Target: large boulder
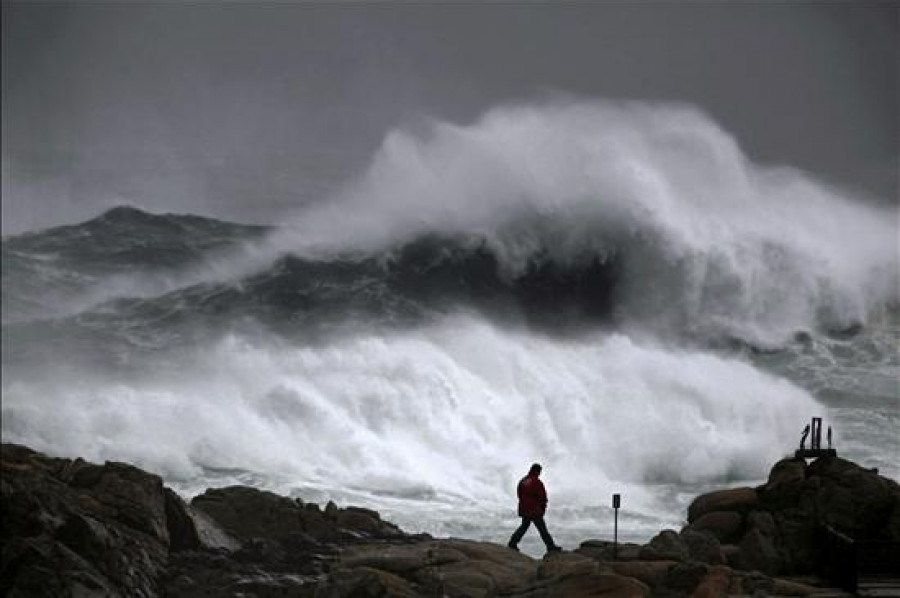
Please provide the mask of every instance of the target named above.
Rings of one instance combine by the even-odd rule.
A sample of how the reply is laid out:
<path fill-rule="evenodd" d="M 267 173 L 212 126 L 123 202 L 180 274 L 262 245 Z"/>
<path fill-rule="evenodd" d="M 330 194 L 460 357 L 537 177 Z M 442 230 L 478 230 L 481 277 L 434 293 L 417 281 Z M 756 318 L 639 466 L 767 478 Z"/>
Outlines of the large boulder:
<path fill-rule="evenodd" d="M 744 525 L 744 517 L 739 513 L 732 511 L 710 511 L 697 518 L 698 519 L 687 528 L 695 531 L 711 533 L 714 536 L 721 542 L 729 542 L 737 539 L 741 537 Z"/>
<path fill-rule="evenodd" d="M 683 561 L 689 557 L 689 549 L 676 531 L 667 529 L 661 531 L 651 539 L 649 543 L 641 549 L 640 554 L 641 560 Z"/>
<path fill-rule="evenodd" d="M 694 523 L 704 514 L 715 511 L 731 511 L 743 514 L 752 510 L 758 505 L 759 499 L 755 489 L 747 487 L 734 488 L 716 491 L 699 496 L 693 500 L 688 509 L 688 523 Z"/>

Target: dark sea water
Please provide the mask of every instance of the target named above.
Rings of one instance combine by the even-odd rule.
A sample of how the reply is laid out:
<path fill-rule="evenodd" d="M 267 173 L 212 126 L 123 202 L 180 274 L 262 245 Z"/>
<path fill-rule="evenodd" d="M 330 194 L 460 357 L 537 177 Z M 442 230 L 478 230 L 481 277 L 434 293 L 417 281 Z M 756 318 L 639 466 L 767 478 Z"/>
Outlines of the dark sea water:
<path fill-rule="evenodd" d="M 549 526 L 563 545 L 612 534 L 610 494 L 622 493 L 621 536 L 643 540 L 662 527 L 680 525 L 688 499 L 711 487 L 760 483 L 774 461 L 793 451 L 810 416 L 823 416 L 840 454 L 900 478 L 900 333 L 896 208 L 874 207 L 789 169 L 755 167 L 725 132 L 692 108 L 596 103 L 496 110 L 469 128 L 436 123 L 426 136 L 394 132 L 366 172 L 338 195 L 300 209 L 293 220 L 270 227 L 245 226 L 192 215 L 153 214 L 127 207 L 114 208 L 91 221 L 3 238 L 2 438 L 60 455 L 130 461 L 159 473 L 188 496 L 210 486 L 244 482 L 314 500 L 367 505 L 412 531 L 504 541 L 515 525 L 514 485 L 533 460 L 543 462 L 550 499 Z"/>

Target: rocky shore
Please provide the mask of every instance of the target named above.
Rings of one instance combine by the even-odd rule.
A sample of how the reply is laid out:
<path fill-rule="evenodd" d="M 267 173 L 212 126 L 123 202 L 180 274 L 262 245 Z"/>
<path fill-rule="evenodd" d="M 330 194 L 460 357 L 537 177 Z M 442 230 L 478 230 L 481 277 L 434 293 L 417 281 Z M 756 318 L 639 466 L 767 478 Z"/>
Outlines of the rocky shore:
<path fill-rule="evenodd" d="M 838 457 L 820 458 L 809 464 L 799 458 L 776 462 L 764 486 L 722 490 L 697 497 L 689 507 L 686 526 L 680 530 L 663 530 L 645 545 L 621 544 L 614 559 L 611 542 L 587 540 L 575 549 L 535 559 L 492 543 L 407 534 L 369 509 L 308 503 L 243 486 L 210 489 L 186 503 L 157 476 L 124 463 L 91 464 L 80 459 L 53 458 L 19 445 L 3 444 L 0 463 L 2 497 L 0 595 L 71 597 L 304 597 L 327 598 L 392 596 L 481 597 L 691 596 L 764 595 L 801 596 L 816 593 L 816 587 L 795 581 L 801 574 L 806 582 L 836 564 L 823 529 L 839 537 L 866 540 L 885 547 L 900 540 L 900 485 L 889 479 Z"/>

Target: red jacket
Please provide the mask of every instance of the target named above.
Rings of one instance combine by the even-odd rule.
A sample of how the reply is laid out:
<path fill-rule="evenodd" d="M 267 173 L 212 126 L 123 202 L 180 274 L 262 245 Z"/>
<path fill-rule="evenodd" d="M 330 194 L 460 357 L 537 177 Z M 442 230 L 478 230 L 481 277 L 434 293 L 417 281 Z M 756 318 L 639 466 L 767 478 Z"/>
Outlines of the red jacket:
<path fill-rule="evenodd" d="M 546 510 L 547 498 L 545 487 L 537 475 L 530 474 L 521 479 L 517 487 L 517 493 L 519 502 L 518 507 L 518 515 L 524 517 L 539 517 L 543 516 Z"/>

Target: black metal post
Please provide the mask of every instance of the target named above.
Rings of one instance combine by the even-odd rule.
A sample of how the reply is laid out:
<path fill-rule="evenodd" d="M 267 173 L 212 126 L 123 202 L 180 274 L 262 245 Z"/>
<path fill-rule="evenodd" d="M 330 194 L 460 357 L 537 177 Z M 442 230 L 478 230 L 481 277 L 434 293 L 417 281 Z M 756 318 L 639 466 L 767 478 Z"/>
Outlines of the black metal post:
<path fill-rule="evenodd" d="M 621 499 L 620 494 L 613 494 L 612 504 L 614 511 L 614 539 L 613 556 L 613 560 L 617 560 L 617 530 L 618 510 L 620 507 Z"/>

